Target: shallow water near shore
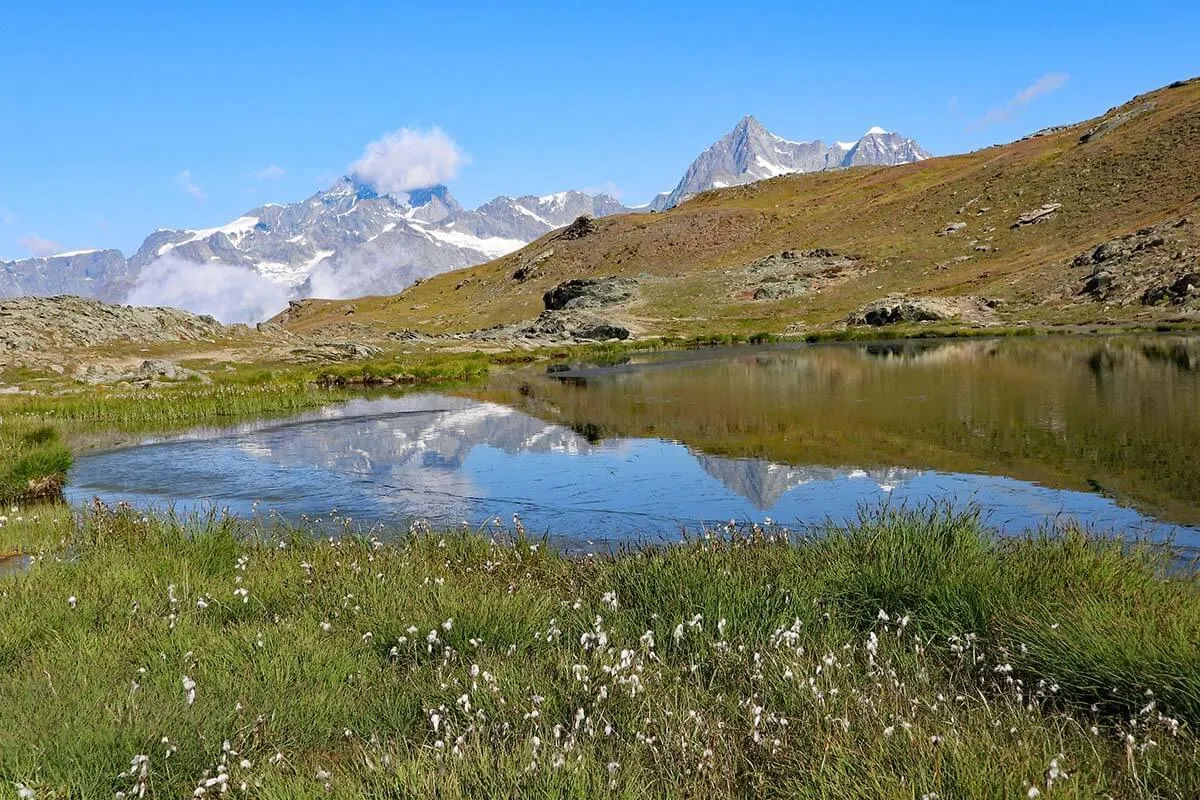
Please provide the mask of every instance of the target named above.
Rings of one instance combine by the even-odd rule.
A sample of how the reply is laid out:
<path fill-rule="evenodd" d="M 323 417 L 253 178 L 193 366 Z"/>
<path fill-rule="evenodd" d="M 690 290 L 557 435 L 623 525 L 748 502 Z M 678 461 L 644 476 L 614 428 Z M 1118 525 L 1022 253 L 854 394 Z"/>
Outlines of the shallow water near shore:
<path fill-rule="evenodd" d="M 1099 531 L 1172 540 L 1189 551 L 1200 545 L 1200 341 L 1183 337 L 1061 338 L 828 345 L 649 354 L 606 366 L 585 364 L 500 372 L 482 386 L 457 394 L 422 393 L 354 401 L 292 418 L 146 440 L 136 446 L 81 455 L 70 475 L 66 494 L 73 502 L 100 498 L 186 512 L 215 508 L 331 527 L 404 529 L 416 519 L 438 526 L 484 526 L 497 518 L 507 527 L 518 513 L 527 529 L 580 550 L 634 541 L 676 540 L 683 529 L 771 520 L 792 528 L 855 517 L 863 507 L 937 502 L 980 507 L 988 524 L 1009 533 L 1073 518 Z"/>

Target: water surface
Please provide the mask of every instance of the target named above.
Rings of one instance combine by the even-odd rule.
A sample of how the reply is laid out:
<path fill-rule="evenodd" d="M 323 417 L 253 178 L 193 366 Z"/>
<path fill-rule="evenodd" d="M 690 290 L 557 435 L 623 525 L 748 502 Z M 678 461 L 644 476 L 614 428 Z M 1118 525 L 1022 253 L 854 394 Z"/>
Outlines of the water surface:
<path fill-rule="evenodd" d="M 195 432 L 80 457 L 69 478 L 70 499 L 101 498 L 187 511 L 214 507 L 302 520 L 352 518 L 354 526 L 402 528 L 417 518 L 439 525 L 481 525 L 519 513 L 528 528 L 577 545 L 677 537 L 681 529 L 728 522 L 775 521 L 792 527 L 854 517 L 861 508 L 935 501 L 978 505 L 997 529 L 1014 532 L 1072 517 L 1100 530 L 1174 538 L 1186 548 L 1200 545 L 1200 347 L 1191 339 L 1154 337 L 1138 339 L 1054 339 L 756 348 L 654 355 L 611 366 L 580 365 L 549 373 L 543 368 L 501 373 L 465 396 L 430 393 L 356 401 L 286 420 Z"/>

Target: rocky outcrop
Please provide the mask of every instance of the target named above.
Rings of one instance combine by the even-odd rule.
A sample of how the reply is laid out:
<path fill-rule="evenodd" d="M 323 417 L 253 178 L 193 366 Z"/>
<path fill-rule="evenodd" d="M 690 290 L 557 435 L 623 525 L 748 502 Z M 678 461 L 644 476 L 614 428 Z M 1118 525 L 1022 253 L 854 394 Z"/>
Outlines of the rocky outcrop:
<path fill-rule="evenodd" d="M 1148 101 L 1125 111 L 1113 115 L 1103 120 L 1081 136 L 1079 140 L 1081 144 L 1098 139 L 1102 137 L 1121 125 L 1137 117 L 1154 110 L 1156 106 L 1155 102 Z"/>
<path fill-rule="evenodd" d="M 1078 294 L 1091 300 L 1122 305 L 1142 304 L 1147 306 L 1193 304 L 1200 299 L 1200 258 L 1196 246 L 1197 232 L 1189 218 L 1184 217 L 1139 230 L 1104 242 L 1077 256 L 1072 262 L 1072 266 L 1089 270 L 1083 278 Z"/>
<path fill-rule="evenodd" d="M 737 293 L 737 298 L 761 301 L 776 300 L 826 289 L 850 278 L 864 274 L 870 269 L 858 258 L 823 248 L 786 250 L 753 261 L 744 269 L 746 280 Z"/>
<path fill-rule="evenodd" d="M 295 363 L 324 363 L 374 358 L 382 354 L 383 350 L 376 346 L 347 341 L 348 342 L 317 342 L 304 346 L 292 348 L 285 359 Z"/>
<path fill-rule="evenodd" d="M 598 230 L 595 222 L 590 216 L 582 215 L 578 217 L 559 234 L 558 238 L 569 240 L 579 239 L 593 234 Z"/>
<path fill-rule="evenodd" d="M 0 300 L 0 359 L 6 352 L 28 353 L 40 351 L 86 348 L 120 342 L 155 343 L 214 340 L 228 335 L 231 330 L 210 316 L 197 315 L 176 309 L 123 306 L 72 296 L 22 297 Z"/>
<path fill-rule="evenodd" d="M 616 305 L 633 299 L 636 290 L 637 280 L 615 277 L 574 279 L 557 285 L 543 294 L 543 302 L 547 311 L 571 309 L 592 308 Z"/>
<path fill-rule="evenodd" d="M 185 381 L 193 381 L 206 384 L 211 383 L 211 379 L 203 373 L 180 366 L 172 362 L 163 360 L 144 360 L 137 369 L 123 371 L 100 364 L 91 364 L 77 369 L 75 375 L 76 380 L 93 385 L 102 384 L 133 383 L 144 385 Z"/>
<path fill-rule="evenodd" d="M 985 325 L 997 324 L 998 320 L 994 310 L 1000 303 L 970 296 L 954 297 L 919 297 L 893 296 L 870 302 L 846 319 L 848 325 L 882 326 L 903 323 L 915 323 L 945 321 L 954 321 L 968 324 Z"/>

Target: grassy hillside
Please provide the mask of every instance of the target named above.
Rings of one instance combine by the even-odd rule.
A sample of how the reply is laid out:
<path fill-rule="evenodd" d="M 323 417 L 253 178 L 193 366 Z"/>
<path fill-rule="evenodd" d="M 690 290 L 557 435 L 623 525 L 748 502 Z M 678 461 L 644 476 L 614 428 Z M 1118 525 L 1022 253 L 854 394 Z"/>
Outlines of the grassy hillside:
<path fill-rule="evenodd" d="M 435 332 L 460 332 L 530 319 L 542 311 L 542 292 L 571 277 L 618 275 L 638 279 L 638 296 L 632 304 L 604 312 L 639 333 L 681 334 L 774 331 L 835 324 L 864 303 L 892 293 L 944 296 L 970 295 L 1005 301 L 994 315 L 999 323 L 1152 321 L 1196 315 L 1197 300 L 1152 307 L 1140 303 L 1142 288 L 1100 300 L 1081 293 L 1093 265 L 1073 265 L 1073 260 L 1112 238 L 1196 214 L 1200 203 L 1200 80 L 1147 93 L 1092 120 L 1002 146 L 903 166 L 786 176 L 750 185 L 707 192 L 669 212 L 598 219 L 596 233 L 572 240 L 553 232 L 516 253 L 484 265 L 440 275 L 395 296 L 363 298 L 350 309 L 344 301 L 308 301 L 286 321 L 291 330 L 304 331 L 350 322 L 384 331 L 406 328 Z M 803 292 L 776 299 L 755 299 L 754 261 L 782 251 L 818 248 L 856 257 L 853 267 L 816 276 Z M 1200 221 L 1171 229 L 1157 257 L 1164 276 L 1200 271 Z M 1020 215 L 1053 202 L 1062 208 L 1041 224 L 1011 228 Z M 518 281 L 513 274 L 530 265 L 534 276 Z M 950 223 L 966 223 L 952 234 L 937 235 Z M 1081 141 L 1098 124 L 1103 129 Z"/>

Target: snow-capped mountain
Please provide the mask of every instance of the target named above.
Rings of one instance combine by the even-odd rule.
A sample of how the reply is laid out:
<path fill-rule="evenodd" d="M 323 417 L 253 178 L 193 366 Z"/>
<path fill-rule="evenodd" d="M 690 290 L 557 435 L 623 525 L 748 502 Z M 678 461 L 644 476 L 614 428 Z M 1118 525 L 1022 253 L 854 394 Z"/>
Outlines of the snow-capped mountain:
<path fill-rule="evenodd" d="M 670 208 L 698 193 L 711 189 L 744 184 L 789 173 L 810 172 L 866 165 L 892 165 L 922 160 L 930 156 L 915 141 L 874 126 L 857 141 L 825 144 L 820 140 L 805 142 L 787 140 L 768 131 L 753 116 L 746 116 L 726 135 L 711 146 L 692 163 L 677 186 L 670 192 L 660 194 L 650 203 L 649 208 L 658 211 Z"/>
<path fill-rule="evenodd" d="M 123 254 L 117 250 L 81 250 L 45 257 L 38 257 L 8 262 L 0 261 L 0 296 L 72 294 L 93 297 L 108 301 L 121 300 L 130 289 L 133 279 Z"/>
<path fill-rule="evenodd" d="M 341 296 L 398 291 L 419 278 L 500 257 L 585 213 L 597 216 L 627 210 L 612 198 L 571 191 L 545 196 L 499 197 L 474 210 L 464 210 L 443 185 L 398 195 L 377 193 L 368 185 L 347 176 L 302 202 L 283 205 L 269 204 L 250 211 L 225 226 L 204 230 L 160 230 L 149 236 L 129 262 L 136 273 L 165 255 L 200 263 L 213 260 L 250 269 L 271 281 L 294 289 L 301 295 Z"/>
<path fill-rule="evenodd" d="M 205 229 L 160 229 L 149 235 L 129 260 L 116 250 L 92 250 L 0 263 L 0 296 L 76 294 L 118 303 L 133 299 L 188 306 L 191 291 L 209 291 L 224 298 L 252 284 L 264 304 L 280 304 L 290 297 L 344 297 L 398 292 L 415 281 L 437 273 L 485 262 L 513 251 L 584 214 L 596 217 L 639 210 L 666 210 L 701 191 L 756 181 L 788 173 L 817 171 L 861 165 L 890 165 L 921 160 L 929 156 L 915 141 L 874 127 L 856 142 L 794 142 L 771 133 L 749 115 L 693 162 L 675 189 L 642 206 L 629 209 L 607 195 L 568 191 L 542 196 L 500 196 L 474 209 L 464 209 L 442 185 L 399 194 L 379 194 L 369 183 L 347 176 L 299 203 L 262 205 L 223 225 Z M 164 297 L 161 288 L 187 286 Z M 192 265 L 209 265 L 209 272 L 195 272 Z"/>
<path fill-rule="evenodd" d="M 476 209 L 464 209 L 442 185 L 397 195 L 377 193 L 370 185 L 348 176 L 299 203 L 262 205 L 221 226 L 205 229 L 160 229 L 151 234 L 128 261 L 118 250 L 92 250 L 0 263 L 0 296 L 22 295 L 75 294 L 116 302 L 124 301 L 140 275 L 161 259 L 199 264 L 217 263 L 244 269 L 299 296 L 339 297 L 396 292 L 427 275 L 484 262 L 515 250 L 584 214 L 598 216 L 629 211 L 612 197 L 568 191 L 542 196 L 498 197 Z"/>

